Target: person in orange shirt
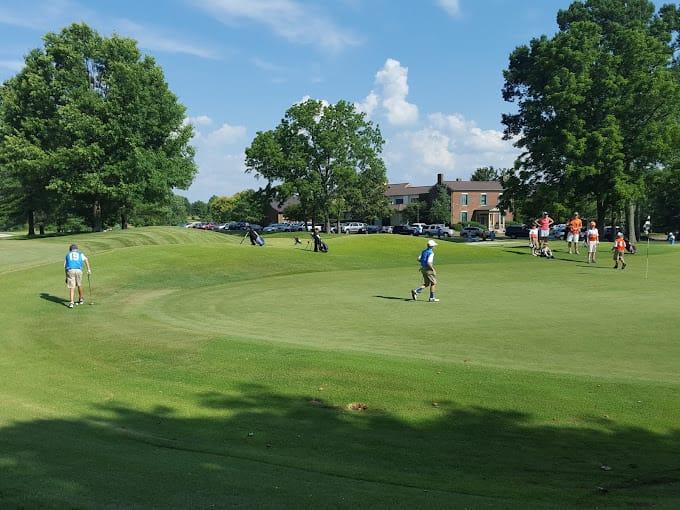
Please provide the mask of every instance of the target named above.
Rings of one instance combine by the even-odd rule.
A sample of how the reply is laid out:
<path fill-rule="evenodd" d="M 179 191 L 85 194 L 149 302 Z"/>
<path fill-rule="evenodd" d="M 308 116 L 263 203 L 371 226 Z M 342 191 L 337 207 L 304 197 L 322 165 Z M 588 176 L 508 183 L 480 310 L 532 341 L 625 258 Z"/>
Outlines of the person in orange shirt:
<path fill-rule="evenodd" d="M 614 246 L 612 248 L 613 253 L 614 251 L 613 258 L 616 264 L 612 267 L 615 269 L 618 269 L 619 261 L 621 262 L 621 269 L 625 269 L 626 265 L 624 259 L 624 255 L 626 248 L 626 243 L 624 238 L 623 233 L 619 232 L 614 242 Z"/>
<path fill-rule="evenodd" d="M 588 263 L 596 263 L 596 256 L 597 248 L 599 244 L 599 232 L 596 226 L 596 221 L 591 221 L 588 229 L 586 233 L 588 252 Z"/>
<path fill-rule="evenodd" d="M 569 231 L 567 235 L 567 238 L 569 254 L 572 254 L 572 244 L 576 255 L 580 254 L 579 253 L 579 238 L 582 226 L 582 221 L 579 216 L 579 212 L 574 212 L 572 219 L 568 223 Z"/>

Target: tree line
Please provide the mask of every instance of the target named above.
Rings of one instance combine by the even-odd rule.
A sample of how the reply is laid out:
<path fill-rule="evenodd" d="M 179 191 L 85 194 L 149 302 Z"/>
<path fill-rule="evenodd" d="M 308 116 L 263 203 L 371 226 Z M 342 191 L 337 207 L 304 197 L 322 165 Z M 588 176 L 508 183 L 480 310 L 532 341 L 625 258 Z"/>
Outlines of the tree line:
<path fill-rule="evenodd" d="M 24 68 L 0 86 L 0 213 L 6 220 L 28 224 L 28 235 L 35 235 L 36 222 L 42 231 L 47 222 L 59 229 L 86 222 L 93 230 L 101 230 L 104 225 L 119 222 L 124 229 L 132 216 L 148 212 L 147 217 L 172 215 L 172 208 L 181 207 L 182 200 L 174 196 L 172 189 L 189 187 L 195 174 L 194 151 L 189 142 L 193 135 L 192 126 L 184 124 L 185 108 L 169 89 L 161 69 L 150 56 L 142 55 L 133 40 L 119 36 L 103 37 L 85 24 L 74 24 L 57 33 L 48 33 L 44 38 L 44 46 L 30 51 L 26 57 Z"/>
<path fill-rule="evenodd" d="M 504 74 L 503 98 L 516 104 L 516 111 L 503 115 L 506 138 L 522 151 L 513 169 L 500 176 L 505 188 L 502 205 L 527 218 L 535 217 L 544 209 L 567 218 L 575 209 L 597 218 L 599 227 L 627 223 L 629 238 L 634 242 L 646 215 L 653 215 L 655 225 L 678 229 L 680 225 L 679 147 L 680 135 L 680 68 L 678 59 L 680 15 L 676 5 L 664 5 L 657 11 L 653 3 L 646 0 L 615 1 L 607 0 L 576 1 L 557 14 L 558 31 L 553 37 L 541 36 L 513 51 Z"/>
<path fill-rule="evenodd" d="M 184 214 L 217 220 L 263 220 L 265 209 L 271 201 L 282 203 L 294 195 L 299 202 L 284 212 L 292 220 L 327 224 L 346 218 L 374 221 L 389 216 L 386 169 L 381 157 L 384 141 L 379 127 L 345 100 L 333 104 L 311 99 L 292 105 L 273 129 L 258 132 L 245 152 L 246 172 L 264 180 L 263 187 L 192 204 L 172 192 L 189 187 L 197 172 L 191 140 L 194 129 L 185 121 L 186 110 L 169 88 L 162 71 L 151 56 L 141 54 L 134 40 L 116 35 L 104 38 L 85 24 L 73 24 L 60 32 L 45 34 L 43 46 L 27 53 L 24 68 L 0 87 L 0 224 L 27 224 L 30 236 L 48 224 L 65 231 L 84 224 L 95 230 L 111 224 L 174 222 Z M 479 180 L 500 180 L 504 188 L 500 208 L 512 210 L 518 218 L 530 219 L 548 209 L 554 217 L 565 218 L 577 209 L 583 217 L 597 217 L 599 227 L 626 223 L 632 241 L 647 214 L 655 226 L 677 230 L 680 226 L 680 13 L 676 5 L 655 6 L 649 0 L 579 0 L 557 13 L 558 31 L 552 36 L 539 36 L 512 51 L 504 77 L 503 98 L 516 106 L 502 117 L 504 136 L 522 151 L 511 169 L 479 168 L 471 178 Z M 450 216 L 448 191 L 435 186 L 424 202 L 410 205 L 404 213 L 410 221 L 446 222 Z"/>

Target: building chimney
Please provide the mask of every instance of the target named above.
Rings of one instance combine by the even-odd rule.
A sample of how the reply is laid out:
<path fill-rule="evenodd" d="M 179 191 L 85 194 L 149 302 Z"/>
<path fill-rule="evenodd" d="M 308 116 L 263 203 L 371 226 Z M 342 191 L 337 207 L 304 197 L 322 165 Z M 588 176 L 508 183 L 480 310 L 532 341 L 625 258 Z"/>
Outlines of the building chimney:
<path fill-rule="evenodd" d="M 442 173 L 438 173 L 437 176 L 437 185 L 443 185 L 443 175 Z"/>

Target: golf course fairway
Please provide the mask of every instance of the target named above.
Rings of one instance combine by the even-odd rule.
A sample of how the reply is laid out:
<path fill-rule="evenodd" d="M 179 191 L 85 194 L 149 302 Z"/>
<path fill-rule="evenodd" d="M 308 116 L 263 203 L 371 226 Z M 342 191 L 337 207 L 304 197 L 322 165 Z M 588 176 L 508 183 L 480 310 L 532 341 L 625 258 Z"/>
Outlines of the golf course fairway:
<path fill-rule="evenodd" d="M 182 228 L 156 227 L 38 239 L 0 239 L 0 324 L 0 508 L 182 509 L 187 508 L 637 508 L 680 509 L 680 332 L 678 328 L 680 252 L 677 247 L 652 243 L 646 280 L 646 245 L 627 259 L 627 269 L 613 271 L 608 243 L 601 244 L 598 265 L 585 264 L 585 255 L 566 255 L 563 243 L 554 242 L 556 260 L 533 258 L 522 240 L 487 243 L 440 242 L 436 250 L 440 303 L 409 300 L 409 291 L 420 282 L 416 259 L 426 240 L 404 235 L 328 236 L 329 254 L 294 247 L 291 235 L 272 235 L 262 248 L 240 243 L 240 237 Z M 93 263 L 92 295 L 85 285 L 87 304 L 67 309 L 62 259 L 74 241 Z"/>

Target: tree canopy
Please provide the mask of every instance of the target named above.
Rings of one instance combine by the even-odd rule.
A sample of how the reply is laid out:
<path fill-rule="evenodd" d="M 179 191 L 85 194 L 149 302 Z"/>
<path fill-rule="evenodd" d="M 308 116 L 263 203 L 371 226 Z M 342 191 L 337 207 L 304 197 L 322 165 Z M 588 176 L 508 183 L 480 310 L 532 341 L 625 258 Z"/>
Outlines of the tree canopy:
<path fill-rule="evenodd" d="M 351 213 L 365 219 L 384 216 L 387 208 L 387 201 L 383 194 L 387 183 L 385 166 L 380 156 L 384 142 L 378 127 L 366 119 L 364 114 L 357 111 L 351 103 L 344 101 L 329 105 L 321 101 L 311 99 L 290 107 L 279 125 L 273 130 L 258 133 L 246 152 L 246 171 L 266 179 L 270 185 L 275 186 L 281 199 L 296 194 L 300 201 L 300 206 L 313 221 L 321 217 L 330 229 L 331 214 Z"/>
<path fill-rule="evenodd" d="M 680 83 L 675 52 L 679 47 L 677 36 L 679 15 L 676 6 L 664 6 L 656 13 L 653 4 L 646 0 L 617 1 L 605 0 L 576 1 L 557 14 L 558 32 L 552 37 L 543 36 L 513 50 L 506 72 L 503 96 L 506 101 L 517 103 L 517 111 L 503 116 L 506 137 L 522 150 L 514 171 L 504 175 L 507 203 L 527 192 L 541 189 L 559 194 L 565 204 L 570 204 L 587 197 L 595 202 L 599 224 L 603 227 L 605 214 L 610 210 L 627 208 L 629 212 L 629 227 L 634 240 L 635 207 L 644 192 L 645 174 L 664 162 L 679 136 Z"/>
<path fill-rule="evenodd" d="M 133 40 L 119 36 L 103 37 L 85 24 L 74 24 L 58 32 L 45 35 L 43 48 L 34 49 L 26 56 L 25 67 L 0 87 L 0 193 L 10 199 L 14 213 L 27 218 L 31 235 L 36 212 L 55 218 L 65 214 L 76 214 L 87 218 L 95 229 L 118 215 L 124 228 L 131 212 L 138 203 L 173 203 L 172 188 L 188 188 L 195 174 L 194 151 L 189 142 L 193 134 L 191 125 L 184 125 L 185 109 L 170 90 L 161 70 L 152 57 L 141 54 Z"/>

